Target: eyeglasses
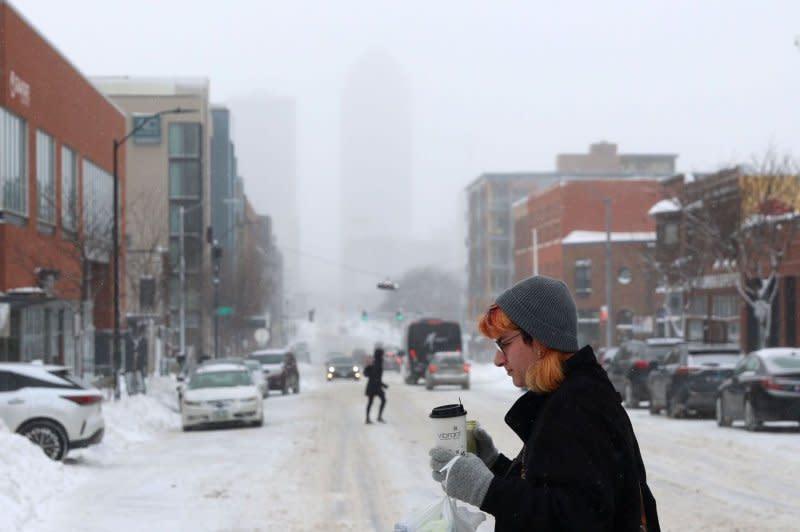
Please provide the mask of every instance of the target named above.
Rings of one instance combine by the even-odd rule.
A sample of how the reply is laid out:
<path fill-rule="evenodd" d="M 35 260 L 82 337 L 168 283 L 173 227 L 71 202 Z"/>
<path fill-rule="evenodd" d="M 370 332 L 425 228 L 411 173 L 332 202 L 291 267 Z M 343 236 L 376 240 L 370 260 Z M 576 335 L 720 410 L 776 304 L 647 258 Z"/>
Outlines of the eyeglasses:
<path fill-rule="evenodd" d="M 494 341 L 497 350 L 506 355 L 504 348 L 508 346 L 515 337 L 519 336 L 522 332 L 519 332 L 507 338 L 502 340 L 499 338 Z"/>

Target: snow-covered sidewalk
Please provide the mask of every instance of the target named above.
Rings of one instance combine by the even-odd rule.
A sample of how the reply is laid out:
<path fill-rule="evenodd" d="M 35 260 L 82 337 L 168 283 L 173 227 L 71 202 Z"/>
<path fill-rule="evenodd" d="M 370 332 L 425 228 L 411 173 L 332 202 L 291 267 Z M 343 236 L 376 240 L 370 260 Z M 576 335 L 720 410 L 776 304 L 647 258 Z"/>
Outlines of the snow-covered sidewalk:
<path fill-rule="evenodd" d="M 91 469 L 73 467 L 75 463 L 101 465 L 133 444 L 150 440 L 169 427 L 179 427 L 180 419 L 175 402 L 175 381 L 167 377 L 149 379 L 148 384 L 148 395 L 126 396 L 117 401 L 107 401 L 102 404 L 105 423 L 105 433 L 103 441 L 98 445 L 70 452 L 64 462 L 55 462 L 46 457 L 42 451 L 24 437 L 13 433 L 0 420 L 0 480 L 0 513 L 3 529 L 20 530 L 24 523 L 37 516 L 37 512 L 43 502 L 86 481 Z"/>

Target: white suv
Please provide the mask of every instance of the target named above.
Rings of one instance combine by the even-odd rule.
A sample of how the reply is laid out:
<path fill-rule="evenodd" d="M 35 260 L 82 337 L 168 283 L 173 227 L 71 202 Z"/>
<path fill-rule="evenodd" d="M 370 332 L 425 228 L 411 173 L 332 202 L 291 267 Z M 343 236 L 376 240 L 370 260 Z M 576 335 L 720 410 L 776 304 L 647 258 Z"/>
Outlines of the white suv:
<path fill-rule="evenodd" d="M 70 450 L 100 443 L 104 433 L 104 420 L 102 414 L 102 394 L 96 389 L 87 388 L 68 376 L 68 368 L 61 366 L 10 362 L 0 364 L 0 417 L 9 429 L 27 437 L 34 443 L 40 446 L 48 457 L 55 460 L 62 460 Z"/>

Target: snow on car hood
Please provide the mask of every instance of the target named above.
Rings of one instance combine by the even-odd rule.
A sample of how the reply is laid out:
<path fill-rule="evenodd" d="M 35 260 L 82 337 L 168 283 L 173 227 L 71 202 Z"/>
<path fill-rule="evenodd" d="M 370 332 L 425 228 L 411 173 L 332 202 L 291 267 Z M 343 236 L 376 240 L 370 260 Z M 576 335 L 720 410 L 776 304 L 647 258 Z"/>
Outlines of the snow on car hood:
<path fill-rule="evenodd" d="M 256 386 L 223 387 L 214 388 L 212 387 L 184 391 L 184 398 L 187 400 L 201 401 L 231 399 L 240 399 L 254 397 L 260 397 L 260 393 Z"/>

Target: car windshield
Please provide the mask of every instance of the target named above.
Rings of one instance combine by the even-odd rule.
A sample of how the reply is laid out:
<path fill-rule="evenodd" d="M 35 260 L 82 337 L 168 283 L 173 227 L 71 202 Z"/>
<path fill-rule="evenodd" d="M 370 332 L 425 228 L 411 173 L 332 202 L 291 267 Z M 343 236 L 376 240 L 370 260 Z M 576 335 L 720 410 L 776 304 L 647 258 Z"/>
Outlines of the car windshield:
<path fill-rule="evenodd" d="M 688 355 L 688 366 L 700 365 L 733 367 L 738 363 L 742 356 L 740 353 L 722 353 L 705 352 L 701 353 L 693 353 Z"/>
<path fill-rule="evenodd" d="M 656 360 L 660 361 L 663 360 L 667 353 L 668 353 L 672 350 L 674 346 L 668 345 L 649 345 L 642 351 L 641 358 L 648 361 L 652 361 Z"/>
<path fill-rule="evenodd" d="M 253 370 L 261 370 L 259 361 L 255 360 L 245 360 L 244 364 L 248 369 Z"/>
<path fill-rule="evenodd" d="M 226 387 L 245 386 L 253 384 L 252 378 L 249 371 L 216 371 L 212 372 L 205 372 L 197 373 L 190 378 L 189 385 L 189 389 L 214 388 Z"/>
<path fill-rule="evenodd" d="M 330 364 L 336 366 L 354 366 L 355 362 L 353 358 L 344 357 L 340 358 L 331 359 Z"/>
<path fill-rule="evenodd" d="M 258 361 L 262 364 L 281 364 L 284 359 L 284 354 L 280 353 L 274 354 L 252 354 L 250 358 L 254 359 Z"/>
<path fill-rule="evenodd" d="M 766 366 L 769 372 L 778 374 L 781 373 L 795 373 L 800 372 L 800 356 L 770 356 L 763 359 Z"/>

